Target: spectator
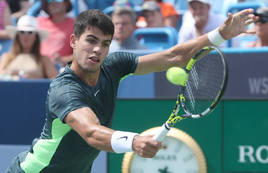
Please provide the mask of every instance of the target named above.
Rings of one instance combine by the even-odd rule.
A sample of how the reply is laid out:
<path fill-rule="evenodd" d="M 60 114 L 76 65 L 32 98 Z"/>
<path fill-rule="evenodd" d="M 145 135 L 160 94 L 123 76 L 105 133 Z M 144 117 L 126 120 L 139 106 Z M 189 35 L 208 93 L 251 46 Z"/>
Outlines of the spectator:
<path fill-rule="evenodd" d="M 72 6 L 69 0 L 42 0 L 42 9 L 49 15 L 48 17 L 42 16 L 37 18 L 39 25 L 41 29 L 47 30 L 51 33 L 46 40 L 42 42 L 41 47 L 41 54 L 49 57 L 56 63 L 60 64 L 61 66 L 65 66 L 68 62 L 72 60 L 72 49 L 69 44 L 69 37 L 73 32 L 74 18 L 67 17 L 67 13 L 72 10 Z"/>
<path fill-rule="evenodd" d="M 189 8 L 189 9 L 184 16 L 181 28 L 179 32 L 179 42 L 182 43 L 197 37 L 201 35 L 209 32 L 221 25 L 224 21 L 226 17 L 214 13 L 210 10 L 211 8 L 209 0 L 188 0 Z"/>
<path fill-rule="evenodd" d="M 75 18 L 79 13 L 88 9 L 87 0 L 70 0 L 72 4 L 73 5 L 71 6 L 75 8 L 68 12 L 67 16 Z M 45 12 L 41 11 L 41 0 L 31 0 L 34 1 L 31 5 L 31 6 L 27 12 L 27 15 L 36 16 L 44 15 L 46 16 Z"/>
<path fill-rule="evenodd" d="M 11 13 L 8 5 L 6 1 L 4 0 L 0 0 L 0 40 L 6 39 L 10 39 L 9 38 L 7 31 L 6 32 L 5 28 L 7 25 L 11 25 L 12 21 L 11 23 Z"/>
<path fill-rule="evenodd" d="M 14 39 L 12 47 L 10 52 L 3 54 L 0 63 L 0 73 L 12 76 L 13 79 L 18 79 L 20 75 L 24 78 L 51 78 L 49 79 L 55 78 L 58 73 L 55 67 L 49 58 L 45 56 L 40 55 L 40 42 L 48 36 L 48 32 L 43 30 L 38 29 L 38 25 L 37 21 L 34 17 L 30 16 L 22 16 L 18 21 L 17 27 L 9 25 L 6 28 L 10 37 Z"/>
<path fill-rule="evenodd" d="M 11 11 L 12 17 L 16 20 L 27 13 L 28 8 L 29 10 L 30 5 L 29 0 L 7 0 L 7 2 L 9 6 Z"/>
<path fill-rule="evenodd" d="M 135 23 L 136 25 L 136 18 L 137 20 L 136 14 L 132 8 L 128 6 L 122 6 L 124 7 L 119 7 L 115 8 L 115 10 L 112 14 L 112 22 L 114 23 L 115 29 L 114 27 L 115 32 L 114 35 L 113 40 L 110 47 L 110 52 L 113 52 L 117 50 L 124 50 L 129 49 L 127 50 L 136 49 L 146 49 L 146 47 L 140 44 L 138 40 L 133 36 L 133 32 L 134 32 L 136 28 Z"/>
<path fill-rule="evenodd" d="M 257 10 L 255 14 L 257 16 L 259 16 L 259 20 L 255 23 L 255 27 L 257 38 L 257 40 L 249 44 L 248 47 L 263 47 L 268 46 L 268 7 L 262 7 L 258 9 Z"/>
<path fill-rule="evenodd" d="M 163 19 L 162 24 L 163 26 L 167 26 L 177 28 L 179 17 L 179 16 L 176 10 L 173 6 L 173 5 L 167 2 L 162 2 L 162 0 L 144 0 L 144 2 L 143 6 L 151 5 L 156 6 L 151 2 L 149 1 L 153 1 L 155 2 L 159 5 L 160 11 L 161 14 Z M 139 18 L 137 25 L 139 27 L 150 27 L 147 23 L 146 19 L 142 18 Z M 154 11 L 156 10 L 152 10 L 150 11 Z"/>
<path fill-rule="evenodd" d="M 176 10 L 173 5 L 167 2 L 163 2 L 163 0 L 156 0 L 156 1 L 159 5 L 161 9 L 161 12 L 164 18 L 164 25 L 167 26 L 173 27 L 176 28 L 178 23 L 179 17 L 179 16 Z"/>
<path fill-rule="evenodd" d="M 163 16 L 161 12 L 160 6 L 154 1 L 146 1 L 142 6 L 142 16 L 144 16 L 147 28 L 148 27 L 164 27 L 164 20 Z"/>

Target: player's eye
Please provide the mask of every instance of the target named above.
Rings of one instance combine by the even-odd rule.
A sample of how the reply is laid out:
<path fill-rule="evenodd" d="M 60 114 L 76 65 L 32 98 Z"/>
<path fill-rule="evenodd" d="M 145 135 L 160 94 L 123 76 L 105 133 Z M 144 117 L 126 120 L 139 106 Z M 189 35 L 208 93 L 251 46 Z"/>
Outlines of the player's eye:
<path fill-rule="evenodd" d="M 89 42 L 91 44 L 97 44 L 97 40 L 95 39 L 90 38 L 86 40 L 88 41 L 86 42 Z"/>
<path fill-rule="evenodd" d="M 109 47 L 110 46 L 110 42 L 106 41 L 108 42 L 104 42 L 103 45 L 105 47 Z"/>

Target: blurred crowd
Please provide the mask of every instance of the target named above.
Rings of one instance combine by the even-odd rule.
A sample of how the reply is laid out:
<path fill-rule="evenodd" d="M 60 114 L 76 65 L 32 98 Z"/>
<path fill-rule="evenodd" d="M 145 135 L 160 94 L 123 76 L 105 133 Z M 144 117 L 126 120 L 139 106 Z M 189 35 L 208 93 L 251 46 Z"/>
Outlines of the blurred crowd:
<path fill-rule="evenodd" d="M 72 50 L 69 43 L 69 38 L 73 31 L 73 26 L 77 15 L 84 10 L 96 8 L 101 10 L 111 17 L 115 27 L 114 37 L 110 48 L 110 52 L 121 50 L 145 50 L 154 49 L 149 45 L 151 40 L 154 42 L 162 38 L 161 33 L 164 37 L 176 39 L 176 45 L 185 42 L 208 32 L 218 27 L 226 18 L 229 12 L 233 13 L 246 8 L 255 8 L 255 15 L 259 16 L 259 20 L 250 27 L 256 30 L 256 34 L 252 35 L 242 35 L 221 45 L 221 47 L 238 47 L 242 48 L 249 47 L 264 47 L 268 46 L 268 3 L 264 0 L 228 0 L 222 1 L 218 0 L 214 1 L 210 0 L 181 0 L 177 1 L 169 0 L 101 0 L 97 1 L 89 0 L 0 0 L 0 79 L 11 80 L 26 79 L 55 78 L 65 65 L 72 61 Z M 144 37 L 137 35 L 138 31 L 144 33 Z M 162 44 L 167 44 L 168 38 Z M 8 43 L 8 47 L 4 46 Z"/>

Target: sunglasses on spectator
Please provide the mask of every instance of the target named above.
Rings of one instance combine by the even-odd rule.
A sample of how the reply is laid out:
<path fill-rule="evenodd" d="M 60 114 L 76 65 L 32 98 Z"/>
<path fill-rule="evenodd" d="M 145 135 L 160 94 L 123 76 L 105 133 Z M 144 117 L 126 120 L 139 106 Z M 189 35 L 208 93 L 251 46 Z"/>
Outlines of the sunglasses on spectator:
<path fill-rule="evenodd" d="M 256 13 L 255 12 L 255 16 L 258 16 L 259 18 L 259 20 L 254 23 L 257 23 L 259 22 L 263 24 L 267 22 L 268 20 L 268 16 L 264 16 L 260 14 Z"/>
<path fill-rule="evenodd" d="M 35 32 L 33 31 L 19 31 L 20 34 L 26 34 L 26 33 L 30 35 L 35 34 Z"/>
<path fill-rule="evenodd" d="M 263 24 L 267 22 L 268 21 L 268 17 L 260 17 L 260 19 L 256 22 L 259 22 Z"/>
<path fill-rule="evenodd" d="M 65 0 L 46 0 L 48 4 L 49 3 L 58 2 L 63 2 Z"/>

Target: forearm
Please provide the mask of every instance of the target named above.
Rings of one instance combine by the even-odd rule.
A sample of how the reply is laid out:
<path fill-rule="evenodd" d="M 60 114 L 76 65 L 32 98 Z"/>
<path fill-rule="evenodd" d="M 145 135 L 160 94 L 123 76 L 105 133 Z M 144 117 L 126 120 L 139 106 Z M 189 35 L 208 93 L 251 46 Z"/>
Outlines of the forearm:
<path fill-rule="evenodd" d="M 101 125 L 97 117 L 91 109 L 87 107 L 83 107 L 75 110 L 71 112 L 65 117 L 64 121 L 84 139 L 87 143 L 89 145 L 99 150 L 104 150 L 102 151 L 121 153 L 134 151 L 138 153 L 141 157 L 153 157 L 156 153 L 161 147 L 161 143 L 158 142 L 151 137 L 153 136 L 143 136 L 137 135 L 137 133 L 118 131 L 113 130 L 107 127 Z"/>
<path fill-rule="evenodd" d="M 186 65 L 190 58 L 202 48 L 206 46 L 212 45 L 211 44 L 208 38 L 207 34 L 202 36 L 184 43 L 178 44 L 164 51 L 139 57 L 138 67 L 137 68 L 135 72 L 135 74 L 144 74 L 153 72 L 157 72 L 164 71 L 173 66 L 177 66 L 182 67 Z"/>
<path fill-rule="evenodd" d="M 99 150 L 101 150 L 109 152 L 114 152 L 111 145 L 111 139 L 112 135 L 115 131 L 104 126 L 99 125 L 90 129 L 82 136 L 87 143 L 91 146 Z"/>
<path fill-rule="evenodd" d="M 170 49 L 170 57 L 176 57 L 174 58 L 174 62 L 170 65 L 175 66 L 185 66 L 192 57 L 201 49 L 206 46 L 212 45 L 208 38 L 207 34 L 206 34 L 181 44 L 179 44 L 171 48 Z"/>
<path fill-rule="evenodd" d="M 134 137 L 136 133 L 116 131 L 104 126 L 100 124 L 99 120 L 92 110 L 87 107 L 83 107 L 85 108 L 80 108 L 75 110 L 68 114 L 64 120 L 67 124 L 79 134 L 87 143 L 89 145 L 99 150 L 101 150 L 109 152 L 114 152 L 119 153 L 132 151 L 132 144 Z"/>

